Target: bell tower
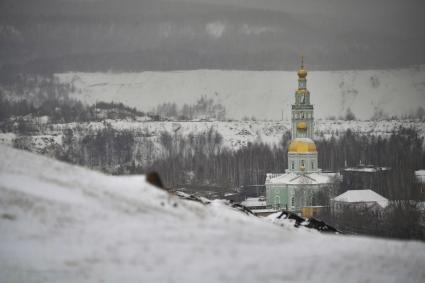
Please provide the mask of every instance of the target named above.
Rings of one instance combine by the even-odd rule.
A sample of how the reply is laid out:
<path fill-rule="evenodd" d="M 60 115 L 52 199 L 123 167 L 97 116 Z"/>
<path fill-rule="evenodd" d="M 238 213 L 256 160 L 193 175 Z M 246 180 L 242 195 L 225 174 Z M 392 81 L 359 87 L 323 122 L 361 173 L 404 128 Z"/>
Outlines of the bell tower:
<path fill-rule="evenodd" d="M 301 61 L 301 66 L 297 73 L 298 75 L 298 88 L 295 92 L 295 104 L 292 105 L 292 132 L 291 130 L 292 139 L 301 138 L 308 138 L 313 139 L 314 131 L 314 127 L 313 106 L 310 102 L 310 93 L 307 88 L 307 72 L 304 68 L 304 61 L 302 56 Z"/>

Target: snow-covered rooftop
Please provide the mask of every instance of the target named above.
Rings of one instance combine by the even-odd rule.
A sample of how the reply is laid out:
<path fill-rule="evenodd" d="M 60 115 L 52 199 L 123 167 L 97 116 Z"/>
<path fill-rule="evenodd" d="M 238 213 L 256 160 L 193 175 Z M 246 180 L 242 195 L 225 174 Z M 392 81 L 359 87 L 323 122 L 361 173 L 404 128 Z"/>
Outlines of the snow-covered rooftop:
<path fill-rule="evenodd" d="M 349 167 L 344 169 L 344 171 L 348 171 L 363 172 L 375 172 L 388 171 L 392 168 L 386 167 L 381 167 L 369 166 L 366 166 L 362 167 Z"/>
<path fill-rule="evenodd" d="M 257 207 L 266 206 L 266 201 L 264 197 L 251 197 L 253 198 L 248 198 L 245 200 L 241 202 L 241 204 L 249 208 L 250 207 Z"/>
<path fill-rule="evenodd" d="M 291 172 L 279 175 L 266 181 L 267 184 L 288 184 L 292 185 L 311 184 L 317 184 L 315 185 L 333 183 L 333 177 L 337 176 L 337 173 L 332 174 L 330 173 L 319 173 L 321 172 L 313 173 L 302 173 L 304 174 Z"/>
<path fill-rule="evenodd" d="M 416 172 L 415 170 L 415 175 L 418 181 L 422 183 L 425 183 L 425 170 L 417 170 Z"/>
<path fill-rule="evenodd" d="M 335 201 L 344 202 L 354 203 L 357 202 L 375 202 L 379 204 L 382 208 L 385 208 L 389 203 L 388 199 L 371 190 L 367 189 L 365 190 L 350 190 L 334 198 Z"/>
<path fill-rule="evenodd" d="M 221 201 L 214 201 L 207 205 L 191 201 L 182 200 L 147 184 L 142 176 L 110 176 L 0 145 L 0 282 L 111 282 L 248 282 L 341 282 L 342 277 L 345 283 L 358 282 L 425 282 L 425 242 L 400 241 L 349 236 L 326 235 L 302 227 L 298 229 L 284 222 L 275 225 L 268 220 L 247 215 L 229 207 Z"/>

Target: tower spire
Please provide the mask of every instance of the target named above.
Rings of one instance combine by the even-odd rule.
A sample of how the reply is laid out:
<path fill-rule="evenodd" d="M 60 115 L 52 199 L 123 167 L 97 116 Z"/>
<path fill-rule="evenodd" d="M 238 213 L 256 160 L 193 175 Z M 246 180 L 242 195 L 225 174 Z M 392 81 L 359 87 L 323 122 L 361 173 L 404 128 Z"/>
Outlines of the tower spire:
<path fill-rule="evenodd" d="M 299 70 L 298 71 L 298 75 L 300 79 L 305 79 L 307 75 L 307 72 L 304 68 L 304 57 L 302 54 L 301 59 L 301 65 Z"/>

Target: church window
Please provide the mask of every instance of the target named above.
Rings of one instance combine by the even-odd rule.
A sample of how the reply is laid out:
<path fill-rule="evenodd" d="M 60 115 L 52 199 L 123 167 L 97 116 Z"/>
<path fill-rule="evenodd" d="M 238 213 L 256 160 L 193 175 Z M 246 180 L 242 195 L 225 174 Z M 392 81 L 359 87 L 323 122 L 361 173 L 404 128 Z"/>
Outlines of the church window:
<path fill-rule="evenodd" d="M 305 166 L 304 161 L 305 160 L 301 160 L 301 166 L 304 167 Z"/>
<path fill-rule="evenodd" d="M 292 160 L 291 165 L 291 166 L 294 171 L 295 167 L 295 162 L 293 161 Z"/>
<path fill-rule="evenodd" d="M 295 199 L 293 196 L 291 199 L 291 204 L 294 208 L 295 204 Z"/>
<path fill-rule="evenodd" d="M 314 161 L 312 161 L 311 164 L 311 168 L 314 169 Z"/>
<path fill-rule="evenodd" d="M 275 196 L 275 204 L 277 208 L 280 208 L 280 196 Z"/>

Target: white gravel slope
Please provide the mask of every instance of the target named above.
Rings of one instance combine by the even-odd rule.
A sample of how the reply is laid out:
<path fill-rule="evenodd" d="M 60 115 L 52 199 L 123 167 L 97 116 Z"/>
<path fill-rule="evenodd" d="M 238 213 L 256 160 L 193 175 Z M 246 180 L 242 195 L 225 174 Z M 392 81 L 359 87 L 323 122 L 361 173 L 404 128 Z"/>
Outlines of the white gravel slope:
<path fill-rule="evenodd" d="M 283 109 L 285 119 L 290 119 L 290 105 L 294 100 L 294 93 L 297 87 L 297 78 L 296 71 L 236 71 L 214 70 L 188 70 L 190 71 L 158 72 L 115 73 L 64 73 L 56 75 L 61 82 L 73 83 L 75 90 L 74 96 L 92 104 L 98 101 L 112 101 L 121 102 L 148 112 L 160 103 L 169 102 L 175 102 L 180 106 L 186 103 L 193 103 L 203 95 L 213 98 L 225 106 L 229 118 L 240 119 L 245 116 L 255 116 L 260 119 L 281 119 Z M 421 106 L 425 108 L 425 65 L 399 69 L 371 70 L 319 71 L 308 71 L 308 87 L 311 92 L 312 103 L 316 104 L 315 111 L 316 118 L 344 115 L 349 107 L 360 119 L 369 119 L 373 114 L 376 106 L 391 116 L 405 114 Z"/>

